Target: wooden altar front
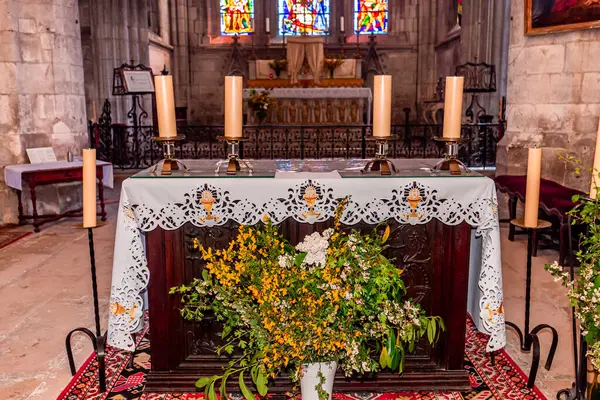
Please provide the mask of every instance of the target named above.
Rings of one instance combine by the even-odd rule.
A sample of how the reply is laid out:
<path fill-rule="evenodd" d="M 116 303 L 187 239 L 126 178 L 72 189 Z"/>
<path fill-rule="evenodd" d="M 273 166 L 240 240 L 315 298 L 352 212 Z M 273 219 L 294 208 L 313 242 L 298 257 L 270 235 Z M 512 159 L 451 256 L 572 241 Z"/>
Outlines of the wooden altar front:
<path fill-rule="evenodd" d="M 463 367 L 465 341 L 467 297 L 471 228 L 466 222 L 456 226 L 445 225 L 435 219 L 424 225 L 400 224 L 394 221 L 389 222 L 392 229 L 386 254 L 400 268 L 404 270 L 403 277 L 408 289 L 408 296 L 418 301 L 429 315 L 439 315 L 444 319 L 447 329 L 441 336 L 439 343 L 433 349 L 423 341 L 413 354 L 407 356 L 404 375 L 384 372 L 367 379 L 348 379 L 339 371 L 337 375 L 334 390 L 340 392 L 386 391 L 395 392 L 402 390 L 466 390 L 470 387 L 467 373 Z M 151 352 L 151 369 L 144 389 L 149 392 L 187 392 L 196 390 L 194 384 L 199 377 L 221 374 L 228 361 L 227 356 L 217 356 L 214 349 L 221 343 L 219 338 L 220 326 L 215 320 L 207 319 L 200 323 L 184 321 L 179 313 L 180 297 L 168 294 L 171 287 L 190 282 L 195 277 L 199 277 L 204 266 L 198 250 L 194 250 L 193 241 L 197 237 L 202 245 L 218 249 L 224 248 L 237 233 L 238 224 L 230 221 L 223 226 L 197 227 L 189 223 L 176 230 L 169 231 L 158 228 L 148 233 L 146 243 L 148 264 L 150 271 L 149 297 Z M 314 225 L 304 224 L 288 219 L 282 225 L 282 233 L 294 245 L 306 235 L 316 230 L 322 231 L 331 225 L 331 221 Z M 292 389 L 288 377 L 281 376 L 270 387 L 271 392 L 282 394 Z M 230 379 L 228 391 L 239 392 L 236 379 Z M 352 227 L 363 230 L 372 230 L 372 226 L 363 224 Z"/>

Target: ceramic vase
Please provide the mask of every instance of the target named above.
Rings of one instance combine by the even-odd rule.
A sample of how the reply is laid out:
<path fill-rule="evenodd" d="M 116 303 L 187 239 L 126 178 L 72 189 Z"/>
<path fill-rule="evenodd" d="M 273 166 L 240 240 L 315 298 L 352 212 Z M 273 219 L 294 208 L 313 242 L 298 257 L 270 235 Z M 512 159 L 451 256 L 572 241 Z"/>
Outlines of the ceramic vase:
<path fill-rule="evenodd" d="M 325 381 L 322 385 L 322 389 L 327 393 L 329 400 L 332 398 L 334 380 L 337 367 L 337 362 L 333 361 L 331 362 L 303 364 L 302 375 L 300 382 L 302 400 L 319 400 L 319 393 L 317 389 L 321 380 L 319 372 L 324 376 Z"/>

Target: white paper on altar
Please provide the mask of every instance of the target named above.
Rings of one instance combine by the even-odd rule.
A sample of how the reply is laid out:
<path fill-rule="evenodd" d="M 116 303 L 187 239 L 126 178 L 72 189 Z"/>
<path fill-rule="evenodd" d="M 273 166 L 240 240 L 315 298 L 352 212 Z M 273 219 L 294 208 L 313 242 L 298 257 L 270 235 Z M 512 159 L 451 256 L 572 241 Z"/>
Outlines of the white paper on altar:
<path fill-rule="evenodd" d="M 374 224 L 392 219 L 405 224 L 424 224 L 435 218 L 449 226 L 467 222 L 472 226 L 478 239 L 472 242 L 468 309 L 480 331 L 491 335 L 486 350 L 493 351 L 504 347 L 506 340 L 504 321 L 499 224 L 495 184 L 491 179 L 484 177 L 455 177 L 423 176 L 422 166 L 430 166 L 433 160 L 392 160 L 408 177 L 386 177 L 323 178 L 321 174 L 327 169 L 353 170 L 365 164 L 366 160 L 330 161 L 300 161 L 262 160 L 251 162 L 255 172 L 261 169 L 270 170 L 296 171 L 304 174 L 309 170 L 323 172 L 306 175 L 299 179 L 281 175 L 277 179 L 269 178 L 212 177 L 184 178 L 129 178 L 123 182 L 116 234 L 111 295 L 111 310 L 127 310 L 109 315 L 108 344 L 130 351 L 135 347 L 130 334 L 142 328 L 142 312 L 146 305 L 144 297 L 149 278 L 143 241 L 143 234 L 159 227 L 169 230 L 176 229 L 189 222 L 197 226 L 215 226 L 233 220 L 241 224 L 251 225 L 260 222 L 266 213 L 275 224 L 291 218 L 303 223 L 318 223 L 332 218 L 338 199 L 351 196 L 342 222 L 349 225 L 360 223 Z M 214 171 L 214 161 L 184 161 L 193 170 Z M 197 198 L 206 190 L 215 201 L 208 213 Z M 310 208 L 302 195 L 309 186 L 315 189 L 318 198 Z M 417 189 L 421 198 L 415 210 L 407 200 L 410 189 Z"/>
<path fill-rule="evenodd" d="M 65 168 L 82 167 L 83 164 L 81 160 L 71 162 L 63 161 L 35 164 L 18 164 L 6 166 L 4 169 L 4 175 L 7 186 L 18 190 L 22 190 L 22 174 L 26 172 L 59 169 Z M 97 166 L 103 166 L 103 178 L 102 182 L 105 187 L 114 188 L 113 166 L 110 163 L 102 161 L 97 161 Z"/>

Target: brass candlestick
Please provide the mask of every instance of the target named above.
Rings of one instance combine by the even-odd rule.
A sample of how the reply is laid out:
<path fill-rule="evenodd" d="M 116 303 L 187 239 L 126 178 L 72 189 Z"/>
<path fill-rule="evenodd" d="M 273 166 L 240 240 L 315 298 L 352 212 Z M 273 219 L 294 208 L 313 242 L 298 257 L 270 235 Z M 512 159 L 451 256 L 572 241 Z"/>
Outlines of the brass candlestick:
<path fill-rule="evenodd" d="M 215 174 L 218 175 L 221 167 L 224 163 L 227 163 L 226 175 L 236 175 L 238 171 L 241 171 L 240 163 L 247 170 L 249 175 L 253 175 L 253 170 L 248 163 L 239 157 L 239 143 L 249 139 L 246 137 L 236 137 L 220 136 L 216 138 L 227 142 L 227 148 L 228 158 L 224 160 L 220 160 L 217 164 L 215 171 Z"/>
<path fill-rule="evenodd" d="M 175 158 L 175 143 L 184 140 L 185 136 L 177 135 L 178 136 L 160 137 L 155 137 L 151 140 L 162 144 L 163 148 L 163 159 L 152 168 L 151 173 L 155 173 L 160 167 L 161 175 L 171 175 L 172 171 L 181 169 L 188 172 L 188 168 L 180 161 Z"/>
<path fill-rule="evenodd" d="M 433 172 L 446 171 L 444 170 L 450 171 L 450 175 L 462 175 L 463 173 L 469 173 L 470 171 L 464 163 L 458 159 L 459 143 L 463 140 L 460 138 L 455 138 L 435 137 L 434 140 L 445 144 L 446 150 L 444 158 L 438 162 L 432 170 Z"/>
<path fill-rule="evenodd" d="M 397 172 L 395 165 L 391 161 L 387 159 L 388 147 L 388 142 L 397 140 L 399 138 L 393 134 L 389 136 L 370 136 L 366 137 L 366 140 L 375 141 L 377 145 L 376 155 L 375 159 L 369 161 L 362 171 L 363 173 L 370 172 L 380 172 L 380 174 L 386 176 Z"/>

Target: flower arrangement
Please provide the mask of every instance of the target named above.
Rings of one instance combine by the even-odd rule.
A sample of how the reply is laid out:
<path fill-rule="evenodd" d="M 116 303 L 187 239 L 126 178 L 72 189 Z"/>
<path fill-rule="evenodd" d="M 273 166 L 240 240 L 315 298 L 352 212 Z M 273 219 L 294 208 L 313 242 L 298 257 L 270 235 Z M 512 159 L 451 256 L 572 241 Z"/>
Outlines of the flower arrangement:
<path fill-rule="evenodd" d="M 333 74 L 336 68 L 341 65 L 343 61 L 342 59 L 338 57 L 339 58 L 326 58 L 323 60 L 323 64 L 326 70 L 328 70 L 330 74 L 330 77 L 333 78 Z"/>
<path fill-rule="evenodd" d="M 589 233 L 580 237 L 579 246 L 576 257 L 580 264 L 579 275 L 576 279 L 572 280 L 568 273 L 564 272 L 561 266 L 556 261 L 551 264 L 547 264 L 545 268 L 549 272 L 568 289 L 568 295 L 571 304 L 575 309 L 575 314 L 580 323 L 583 337 L 588 344 L 588 357 L 596 371 L 600 371 L 600 227 L 597 222 L 600 218 L 600 204 L 597 200 L 583 199 L 576 195 L 572 198 L 575 203 L 579 202 L 579 206 L 570 212 L 575 223 L 589 225 Z"/>
<path fill-rule="evenodd" d="M 266 118 L 269 108 L 275 104 L 275 100 L 271 97 L 270 92 L 268 89 L 259 92 L 253 89 L 250 94 L 248 102 L 249 107 L 253 110 L 261 122 Z"/>
<path fill-rule="evenodd" d="M 215 386 L 220 380 L 220 392 L 224 396 L 226 381 L 232 375 L 237 374 L 241 391 L 246 399 L 255 400 L 252 392 L 244 382 L 244 375 L 249 373 L 259 394 L 264 397 L 268 390 L 268 380 L 287 370 L 293 382 L 300 381 L 307 364 L 337 361 L 347 376 L 370 374 L 386 368 L 399 372 L 403 372 L 405 353 L 413 351 L 417 342 L 425 335 L 432 346 L 445 328 L 441 317 L 428 317 L 418 304 L 405 297 L 406 292 L 400 270 L 382 255 L 391 229 L 379 227 L 367 235 L 357 231 L 343 232 L 340 222 L 347 200 L 343 200 L 337 209 L 334 228 L 311 234 L 295 247 L 289 244 L 267 218 L 262 226 L 251 227 L 241 226 L 237 237 L 223 250 L 204 249 L 196 240 L 194 245 L 207 263 L 200 279 L 196 279 L 189 285 L 172 288 L 170 292 L 182 295 L 182 316 L 189 320 L 202 320 L 206 312 L 212 312 L 223 325 L 222 336 L 224 343 L 217 351 L 241 356 L 232 359 L 222 375 L 200 378 L 196 385 L 204 389 L 208 399 L 217 399 Z M 320 399 L 326 399 L 329 394 L 323 389 L 324 379 L 321 374 L 316 389 Z"/>
<path fill-rule="evenodd" d="M 281 72 L 287 68 L 288 63 L 287 59 L 283 58 L 284 57 L 280 57 L 268 63 L 268 66 L 275 71 L 277 77 L 279 78 Z"/>

